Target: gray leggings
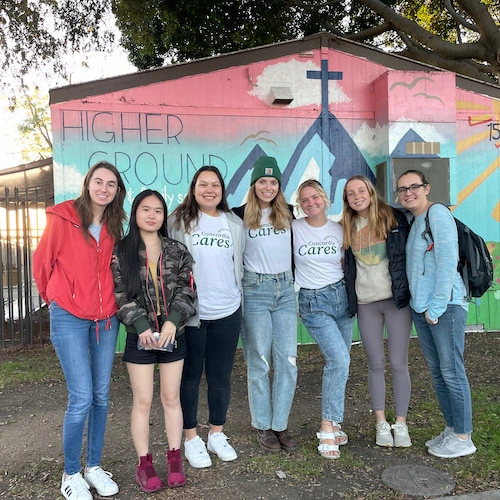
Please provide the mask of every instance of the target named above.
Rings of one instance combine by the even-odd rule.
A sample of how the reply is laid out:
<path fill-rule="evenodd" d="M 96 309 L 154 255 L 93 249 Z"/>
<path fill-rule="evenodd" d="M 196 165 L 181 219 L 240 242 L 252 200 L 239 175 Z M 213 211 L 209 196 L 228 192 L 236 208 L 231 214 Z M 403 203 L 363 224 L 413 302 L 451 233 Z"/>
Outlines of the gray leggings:
<path fill-rule="evenodd" d="M 408 366 L 408 348 L 411 331 L 411 312 L 409 306 L 398 310 L 392 298 L 368 304 L 358 304 L 358 325 L 362 342 L 367 356 L 368 364 L 368 385 L 372 404 L 374 411 L 385 410 L 385 359 L 383 333 L 384 322 L 388 333 L 388 347 L 393 383 L 393 390 L 397 416 L 406 417 L 409 404 L 411 388 Z"/>

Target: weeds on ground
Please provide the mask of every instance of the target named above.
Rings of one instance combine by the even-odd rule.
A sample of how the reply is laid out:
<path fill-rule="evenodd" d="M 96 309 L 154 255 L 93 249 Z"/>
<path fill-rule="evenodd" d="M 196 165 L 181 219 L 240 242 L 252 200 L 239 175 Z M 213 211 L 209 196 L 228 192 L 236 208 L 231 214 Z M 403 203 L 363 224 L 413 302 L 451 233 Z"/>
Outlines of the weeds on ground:
<path fill-rule="evenodd" d="M 9 388 L 13 388 L 23 383 L 47 382 L 57 380 L 62 380 L 63 375 L 58 360 L 51 346 L 42 348 L 20 348 L 11 351 L 9 358 L 0 364 L 0 389 Z"/>

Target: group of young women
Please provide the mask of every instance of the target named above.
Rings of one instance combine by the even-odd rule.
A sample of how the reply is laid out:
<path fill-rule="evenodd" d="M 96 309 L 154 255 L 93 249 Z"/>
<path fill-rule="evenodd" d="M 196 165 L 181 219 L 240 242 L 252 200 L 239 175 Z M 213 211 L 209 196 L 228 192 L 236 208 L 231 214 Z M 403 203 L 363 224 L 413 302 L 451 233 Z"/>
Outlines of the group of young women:
<path fill-rule="evenodd" d="M 119 321 L 126 325 L 127 335 L 124 356 L 132 389 L 131 435 L 138 458 L 135 479 L 144 492 L 155 492 L 164 486 L 155 469 L 149 445 L 149 423 L 156 364 L 158 366 L 167 440 L 167 486 L 184 486 L 186 479 L 179 449 L 184 431 L 184 455 L 193 468 L 210 467 L 212 453 L 227 462 L 238 457 L 223 431 L 230 400 L 231 374 L 240 332 L 248 373 L 248 397 L 252 424 L 260 447 L 270 452 L 295 451 L 299 445 L 287 428 L 297 381 L 297 313 L 325 357 L 318 452 L 328 460 L 340 457 L 339 447 L 349 441 L 341 427 L 355 314 L 368 361 L 368 385 L 376 420 L 376 443 L 380 446 L 410 447 L 411 443 L 406 420 L 410 397 L 408 346 L 413 318 L 447 426 L 440 435 L 426 443 L 431 454 L 449 458 L 473 453 L 470 391 L 462 360 L 467 309 L 463 283 L 456 269 L 457 235 L 453 219 L 446 207 L 438 206 L 428 213 L 435 240 L 430 243 L 421 238 L 430 187 L 422 172 L 408 171 L 398 178 L 399 203 L 416 217 L 411 229 L 404 214 L 382 202 L 369 179 L 359 175 L 349 179 L 344 187 L 342 225 L 326 217 L 330 201 L 320 182 L 311 179 L 302 183 L 297 190 L 298 205 L 305 217 L 295 219 L 281 188 L 281 172 L 275 158 L 262 156 L 254 164 L 246 205 L 230 210 L 226 198 L 224 181 L 217 167 L 205 166 L 196 171 L 185 199 L 168 218 L 164 199 L 158 191 L 144 190 L 133 201 L 127 234 L 123 237 L 125 186 L 115 166 L 101 161 L 88 171 L 79 197 L 48 209 L 47 226 L 34 256 L 34 274 L 41 296 L 50 306 L 51 339 L 64 372 L 68 390 L 68 404 L 63 427 L 64 470 L 60 490 L 67 500 L 91 500 L 91 486 L 102 496 L 116 495 L 118 486 L 100 466 L 107 417 L 110 381 Z M 396 410 L 395 424 L 389 425 L 385 417 L 384 324 L 387 332 Z M 202 372 L 206 372 L 209 430 L 206 443 L 198 433 L 198 398 Z M 82 477 L 79 458 L 87 425 L 86 466 Z M 297 311 L 295 285 L 299 287 Z"/>

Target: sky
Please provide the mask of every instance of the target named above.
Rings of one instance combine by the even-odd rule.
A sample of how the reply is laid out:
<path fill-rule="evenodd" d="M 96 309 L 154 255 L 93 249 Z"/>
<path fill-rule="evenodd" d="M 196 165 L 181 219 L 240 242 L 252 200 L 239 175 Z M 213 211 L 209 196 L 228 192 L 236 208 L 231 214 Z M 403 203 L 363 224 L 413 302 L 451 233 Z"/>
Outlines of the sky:
<path fill-rule="evenodd" d="M 126 52 L 118 46 L 110 53 L 95 52 L 82 55 L 72 55 L 69 65 L 70 81 L 59 85 L 76 84 L 136 72 L 136 68 L 128 61 Z M 11 168 L 23 163 L 21 152 L 21 146 L 18 139 L 19 133 L 17 127 L 22 117 L 20 113 L 13 113 L 8 109 L 9 103 L 6 96 L 0 95 L 0 169 Z M 52 82 L 37 82 L 42 92 L 48 96 L 49 89 L 58 86 Z M 88 64 L 86 68 L 83 63 Z"/>

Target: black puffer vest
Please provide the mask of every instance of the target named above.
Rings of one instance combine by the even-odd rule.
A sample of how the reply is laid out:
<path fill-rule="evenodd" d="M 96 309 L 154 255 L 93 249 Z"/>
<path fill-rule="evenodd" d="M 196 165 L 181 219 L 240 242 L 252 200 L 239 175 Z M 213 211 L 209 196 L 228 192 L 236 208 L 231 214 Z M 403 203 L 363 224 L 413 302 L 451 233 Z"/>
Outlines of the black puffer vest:
<path fill-rule="evenodd" d="M 408 305 L 410 298 L 410 293 L 406 273 L 406 257 L 405 246 L 409 231 L 409 224 L 405 215 L 399 210 L 392 208 L 398 224 L 389 234 L 386 241 L 389 264 L 389 272 L 392 282 L 391 288 L 394 302 L 396 306 L 400 309 Z M 344 271 L 349 307 L 350 316 L 354 316 L 357 312 L 357 298 L 355 289 L 356 271 L 356 264 L 354 255 L 350 247 L 346 250 L 344 258 Z"/>

